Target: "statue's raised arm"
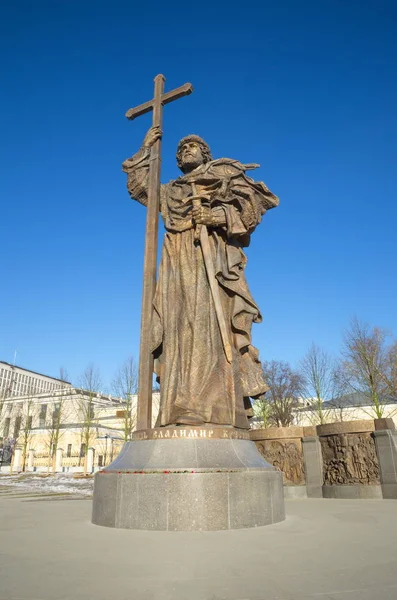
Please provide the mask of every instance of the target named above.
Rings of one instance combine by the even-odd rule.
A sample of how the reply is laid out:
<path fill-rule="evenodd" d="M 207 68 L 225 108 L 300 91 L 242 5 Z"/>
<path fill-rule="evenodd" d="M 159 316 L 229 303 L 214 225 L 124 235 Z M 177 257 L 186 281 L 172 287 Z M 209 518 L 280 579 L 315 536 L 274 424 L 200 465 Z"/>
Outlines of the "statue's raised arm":
<path fill-rule="evenodd" d="M 125 160 L 122 165 L 122 170 L 127 173 L 127 188 L 131 197 L 146 206 L 147 204 L 148 180 L 150 159 L 151 149 L 155 142 L 162 137 L 162 132 L 159 126 L 150 128 L 146 134 L 141 147 L 137 153 L 130 158 Z"/>

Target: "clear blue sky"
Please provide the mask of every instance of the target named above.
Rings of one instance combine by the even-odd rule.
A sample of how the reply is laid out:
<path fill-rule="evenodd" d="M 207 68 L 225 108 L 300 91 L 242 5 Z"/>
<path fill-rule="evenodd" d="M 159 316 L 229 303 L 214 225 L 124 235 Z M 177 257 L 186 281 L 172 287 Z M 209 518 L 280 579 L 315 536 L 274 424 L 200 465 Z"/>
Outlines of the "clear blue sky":
<path fill-rule="evenodd" d="M 280 206 L 266 215 L 248 250 L 247 280 L 264 316 L 263 324 L 254 326 L 254 341 L 264 359 L 285 359 L 295 366 L 312 341 L 337 355 L 343 331 L 352 316 L 397 332 L 397 291 L 396 262 L 397 4 L 392 1 L 361 0 L 253 2 L 237 5 L 230 2 L 199 3 L 153 2 L 23 0 L 2 3 L 0 10 L 1 100 L 0 124 L 1 182 L 1 229 L 0 360 L 12 362 L 15 348 L 19 365 L 55 376 L 62 365 L 75 381 L 89 362 L 95 362 L 108 384 L 117 366 L 130 354 L 138 355 L 145 209 L 128 198 L 120 163 L 137 150 L 152 118 L 148 114 L 131 123 L 124 118 L 125 110 L 151 98 L 155 74 L 164 73 L 168 90 L 190 81 L 195 93 L 165 107 L 162 181 L 178 176 L 174 153 L 179 138 L 192 132 L 207 139 L 215 157 L 225 156 L 262 164 L 255 176 L 280 197 Z"/>

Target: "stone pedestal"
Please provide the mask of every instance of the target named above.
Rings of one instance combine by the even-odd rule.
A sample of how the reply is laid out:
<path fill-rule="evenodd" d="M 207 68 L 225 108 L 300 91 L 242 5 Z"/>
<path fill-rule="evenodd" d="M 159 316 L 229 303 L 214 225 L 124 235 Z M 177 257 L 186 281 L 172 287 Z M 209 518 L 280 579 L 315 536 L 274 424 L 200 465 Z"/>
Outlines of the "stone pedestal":
<path fill-rule="evenodd" d="M 376 448 L 379 461 L 381 485 L 383 498 L 388 499 L 397 499 L 397 432 L 393 430 L 376 430 L 374 433 Z"/>
<path fill-rule="evenodd" d="M 29 470 L 33 470 L 34 466 L 34 449 L 30 449 L 28 453 L 28 462 L 27 466 Z"/>
<path fill-rule="evenodd" d="M 22 466 L 22 450 L 20 447 L 16 447 L 14 453 L 14 455 L 12 463 L 11 471 L 19 472 L 21 470 Z"/>
<path fill-rule="evenodd" d="M 309 498 L 322 498 L 323 470 L 321 447 L 319 439 L 315 436 L 303 438 L 302 442 L 305 465 L 307 496 Z"/>
<path fill-rule="evenodd" d="M 61 448 L 57 448 L 56 453 L 55 468 L 55 472 L 61 472 L 62 470 L 63 453 L 63 449 Z"/>
<path fill-rule="evenodd" d="M 90 447 L 87 452 L 87 473 L 92 473 L 94 469 L 94 455 L 95 451 L 94 448 Z"/>
<path fill-rule="evenodd" d="M 112 464 L 96 474 L 95 479 L 92 522 L 97 525 L 129 529 L 183 531 L 195 530 L 200 531 L 234 529 L 267 525 L 285 520 L 282 475 L 264 460 L 253 442 L 248 439 L 250 433 L 230 428 L 218 428 L 176 427 L 155 429 L 137 433 L 135 440 L 125 444 L 120 454 Z"/>

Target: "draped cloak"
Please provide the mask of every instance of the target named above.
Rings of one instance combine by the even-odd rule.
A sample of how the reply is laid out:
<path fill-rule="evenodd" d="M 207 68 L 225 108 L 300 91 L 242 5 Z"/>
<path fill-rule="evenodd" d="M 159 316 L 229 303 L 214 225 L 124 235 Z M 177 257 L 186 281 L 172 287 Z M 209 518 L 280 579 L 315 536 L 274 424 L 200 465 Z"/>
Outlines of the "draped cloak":
<path fill-rule="evenodd" d="M 249 397 L 258 397 L 268 389 L 264 380 L 257 350 L 251 343 L 251 327 L 262 320 L 260 312 L 249 290 L 244 273 L 247 260 L 242 248 L 249 245 L 250 236 L 266 211 L 278 205 L 278 199 L 263 183 L 255 182 L 246 175 L 245 171 L 258 165 L 246 165 L 231 159 L 224 158 L 208 162 L 173 181 L 161 186 L 160 209 L 166 230 L 153 306 L 152 348 L 155 358 L 155 370 L 160 382 L 160 407 L 156 426 L 203 423 L 221 424 L 244 428 L 249 427 L 246 411 Z M 225 224 L 208 228 L 209 243 L 233 355 L 231 364 L 226 359 L 200 244 L 195 237 L 195 227 L 191 220 L 192 200 L 192 183 L 196 183 L 197 193 L 204 192 L 210 195 L 209 205 L 215 216 L 221 216 Z M 128 173 L 127 187 L 132 198 L 146 205 L 150 150 L 143 147 L 137 154 L 123 163 L 123 170 Z"/>

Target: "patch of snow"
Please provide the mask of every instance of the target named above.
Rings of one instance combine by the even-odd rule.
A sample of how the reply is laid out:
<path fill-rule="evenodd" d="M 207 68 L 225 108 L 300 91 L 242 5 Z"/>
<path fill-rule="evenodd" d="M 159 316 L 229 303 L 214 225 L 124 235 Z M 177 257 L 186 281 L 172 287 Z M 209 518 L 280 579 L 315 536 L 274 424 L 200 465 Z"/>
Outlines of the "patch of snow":
<path fill-rule="evenodd" d="M 65 476 L 64 474 L 54 475 L 47 477 L 42 477 L 35 475 L 23 474 L 9 475 L 0 476 L 0 486 L 11 486 L 22 492 L 54 493 L 79 495 L 80 496 L 91 496 L 93 491 L 93 478 L 75 478 L 72 476 Z"/>

